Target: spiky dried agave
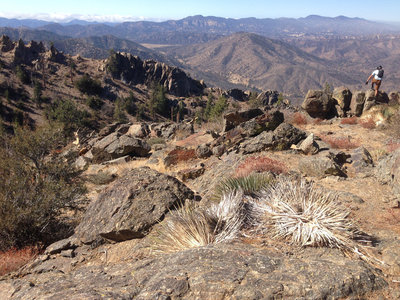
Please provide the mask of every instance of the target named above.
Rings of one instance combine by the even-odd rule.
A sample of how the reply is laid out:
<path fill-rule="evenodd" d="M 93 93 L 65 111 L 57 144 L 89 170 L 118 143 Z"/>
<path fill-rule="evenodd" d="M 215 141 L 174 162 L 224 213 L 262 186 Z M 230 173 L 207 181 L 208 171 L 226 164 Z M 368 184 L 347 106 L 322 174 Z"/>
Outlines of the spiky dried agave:
<path fill-rule="evenodd" d="M 239 191 L 224 194 L 220 203 L 207 210 L 199 208 L 194 208 L 191 204 L 186 204 L 176 210 L 171 211 L 166 219 L 161 223 L 158 231 L 158 235 L 153 246 L 154 252 L 175 252 L 187 249 L 201 246 L 205 246 L 209 244 L 226 242 L 236 238 L 239 234 L 244 222 L 242 197 L 243 199 L 243 192 Z"/>
<path fill-rule="evenodd" d="M 335 194 L 323 192 L 304 180 L 294 181 L 288 179 L 282 178 L 269 188 L 261 192 L 256 202 L 256 205 L 259 216 L 259 228 L 264 231 L 271 233 L 273 237 L 290 240 L 294 244 L 301 246 L 316 246 L 336 248 L 347 250 L 351 249 L 354 245 L 353 239 L 357 237 L 360 233 L 354 226 L 349 218 L 349 212 L 337 205 L 337 197 Z"/>

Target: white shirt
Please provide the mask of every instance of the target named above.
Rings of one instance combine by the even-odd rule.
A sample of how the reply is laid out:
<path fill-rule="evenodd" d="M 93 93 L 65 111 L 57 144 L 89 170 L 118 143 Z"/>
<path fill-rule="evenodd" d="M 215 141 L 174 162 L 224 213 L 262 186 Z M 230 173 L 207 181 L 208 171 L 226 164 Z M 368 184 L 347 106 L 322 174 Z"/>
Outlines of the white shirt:
<path fill-rule="evenodd" d="M 376 71 L 372 72 L 372 75 L 374 75 L 374 79 L 377 80 L 382 80 L 382 78 L 380 77 L 378 77 L 379 70 L 374 70 Z"/>

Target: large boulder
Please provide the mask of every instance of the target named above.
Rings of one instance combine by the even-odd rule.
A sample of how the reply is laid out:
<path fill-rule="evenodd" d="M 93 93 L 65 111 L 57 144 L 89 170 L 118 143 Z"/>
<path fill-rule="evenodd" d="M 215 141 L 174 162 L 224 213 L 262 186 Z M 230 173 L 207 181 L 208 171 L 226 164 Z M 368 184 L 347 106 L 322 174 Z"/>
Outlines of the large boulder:
<path fill-rule="evenodd" d="M 351 113 L 356 116 L 361 116 L 361 115 L 363 111 L 365 100 L 365 92 L 360 91 L 356 91 L 352 96 L 350 107 Z"/>
<path fill-rule="evenodd" d="M 389 100 L 389 103 L 392 104 L 400 104 L 400 92 L 396 91 L 391 91 L 393 92 L 390 92 L 388 96 Z"/>
<path fill-rule="evenodd" d="M 348 111 L 350 108 L 350 104 L 352 96 L 352 94 L 350 90 L 348 88 L 344 87 L 338 87 L 333 90 L 332 98 L 336 101 L 340 108 L 344 111 Z"/>
<path fill-rule="evenodd" d="M 301 106 L 311 117 L 316 118 L 327 119 L 333 117 L 335 114 L 334 105 L 335 107 L 335 102 L 330 94 L 320 90 L 309 90 Z"/>
<path fill-rule="evenodd" d="M 168 211 L 176 208 L 188 199 L 194 199 L 194 193 L 176 178 L 160 173 L 147 167 L 128 170 L 119 176 L 119 178 L 102 192 L 95 201 L 90 204 L 81 223 L 78 226 L 75 231 L 74 237 L 84 243 L 91 243 L 99 238 L 103 238 L 117 242 L 137 238 L 141 238 L 148 234 L 152 227 L 166 215 Z"/>
<path fill-rule="evenodd" d="M 23 41 L 19 40 L 17 43 L 16 47 L 14 49 L 14 53 L 13 64 L 16 65 L 23 64 L 30 65 L 32 64 L 34 60 L 36 60 L 40 58 L 40 54 L 45 52 L 45 48 L 42 42 L 38 43 L 34 41 L 32 41 L 27 45 L 25 45 Z"/>
<path fill-rule="evenodd" d="M 261 103 L 266 106 L 266 105 L 270 106 L 278 102 L 279 92 L 277 91 L 267 90 L 269 91 L 264 91 L 260 93 L 257 97 L 257 101 L 258 101 Z"/>
<path fill-rule="evenodd" d="M 128 155 L 142 157 L 147 156 L 151 149 L 147 142 L 141 139 L 136 138 L 129 135 L 121 135 L 118 131 L 111 134 L 96 142 L 91 150 L 93 157 L 93 162 L 98 163 L 114 159 Z"/>
<path fill-rule="evenodd" d="M 228 131 L 234 128 L 238 125 L 240 124 L 263 114 L 263 111 L 257 108 L 253 109 L 250 109 L 242 111 L 238 111 L 230 113 L 225 114 L 224 117 L 224 132 Z"/>
<path fill-rule="evenodd" d="M 392 187 L 393 193 L 396 197 L 400 198 L 400 149 L 397 150 L 387 155 L 379 160 L 375 169 L 375 175 L 378 180 L 383 184 L 390 184 Z"/>
<path fill-rule="evenodd" d="M 363 110 L 363 112 L 369 111 L 368 110 L 377 104 L 375 95 L 375 91 L 371 90 L 368 90 L 365 94 L 365 100 Z"/>
<path fill-rule="evenodd" d="M 290 148 L 293 144 L 297 144 L 306 137 L 306 133 L 290 124 L 286 123 L 282 123 L 273 131 L 265 131 L 253 138 L 249 139 L 242 143 L 240 147 L 245 154 L 251 153 L 258 152 L 268 149 L 275 150 L 285 150 Z"/>
<path fill-rule="evenodd" d="M 362 299 L 370 293 L 388 285 L 374 268 L 359 260 L 348 258 L 337 250 L 309 249 L 299 257 L 288 255 L 281 251 L 275 251 L 267 247 L 261 247 L 240 243 L 232 243 L 199 247 L 175 253 L 115 263 L 84 265 L 78 265 L 74 270 L 67 272 L 56 269 L 28 274 L 24 277 L 0 282 L 0 296 L 4 299 L 165 299 L 343 299 Z M 64 264 L 72 260 L 64 258 Z"/>

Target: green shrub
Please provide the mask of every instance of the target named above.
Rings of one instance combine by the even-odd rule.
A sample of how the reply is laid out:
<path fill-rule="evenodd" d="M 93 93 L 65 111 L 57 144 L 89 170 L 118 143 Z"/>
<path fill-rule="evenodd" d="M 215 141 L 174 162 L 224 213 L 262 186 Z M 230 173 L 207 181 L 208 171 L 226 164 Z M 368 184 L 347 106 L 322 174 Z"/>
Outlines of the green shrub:
<path fill-rule="evenodd" d="M 88 96 L 85 102 L 86 104 L 86 105 L 95 110 L 100 110 L 104 103 L 104 101 L 98 97 L 94 96 Z"/>
<path fill-rule="evenodd" d="M 125 114 L 125 103 L 124 99 L 118 98 L 115 103 L 114 108 L 113 119 L 118 122 L 125 123 L 123 122 L 127 122 L 127 118 Z"/>
<path fill-rule="evenodd" d="M 76 106 L 72 100 L 66 100 L 58 99 L 45 108 L 45 114 L 48 120 L 58 122 L 64 125 L 64 128 L 67 133 L 71 133 L 78 128 L 83 127 L 93 127 L 91 116 L 88 112 L 83 110 L 79 110 Z"/>
<path fill-rule="evenodd" d="M 86 74 L 81 77 L 75 82 L 75 87 L 81 92 L 88 95 L 99 95 L 101 94 L 103 90 L 100 82 L 89 77 L 90 76 Z"/>
<path fill-rule="evenodd" d="M 28 73 L 23 66 L 19 65 L 17 65 L 15 71 L 15 73 L 18 79 L 24 84 L 29 84 L 30 82 L 30 77 Z"/>
<path fill-rule="evenodd" d="M 39 81 L 35 81 L 33 92 L 33 98 L 32 100 L 39 105 L 42 103 L 42 86 L 40 82 Z"/>
<path fill-rule="evenodd" d="M 165 116 L 167 112 L 167 99 L 165 93 L 165 89 L 162 85 L 158 84 L 154 84 L 151 88 L 151 94 L 149 104 L 149 108 L 150 112 L 153 116 L 154 118 L 154 114 L 157 113 Z"/>
<path fill-rule="evenodd" d="M 227 99 L 225 96 L 220 96 L 217 101 L 214 101 L 214 97 L 211 95 L 209 95 L 208 99 L 204 113 L 204 119 L 207 120 L 214 120 L 221 116 L 224 112 L 228 106 Z"/>
<path fill-rule="evenodd" d="M 53 127 L 40 128 L 35 133 L 25 129 L 17 128 L 14 137 L 6 137 L 4 133 L 1 134 L 0 161 L 0 175 L 2 179 L 0 183 L 0 250 L 6 250 L 12 247 L 22 247 L 26 245 L 41 243 L 45 245 L 63 237 L 66 232 L 60 228 L 64 228 L 57 217 L 63 208 L 72 203 L 75 198 L 84 193 L 84 189 L 77 177 L 77 173 L 70 164 L 66 163 L 64 159 L 50 154 L 52 150 L 63 142 L 63 135 L 60 127 Z"/>

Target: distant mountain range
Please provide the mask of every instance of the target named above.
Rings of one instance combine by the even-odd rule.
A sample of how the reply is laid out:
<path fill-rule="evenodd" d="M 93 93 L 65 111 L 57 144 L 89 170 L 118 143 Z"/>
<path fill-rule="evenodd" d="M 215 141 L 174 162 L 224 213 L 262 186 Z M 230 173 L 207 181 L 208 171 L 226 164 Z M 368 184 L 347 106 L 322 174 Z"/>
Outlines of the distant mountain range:
<path fill-rule="evenodd" d="M 305 18 L 297 18 L 260 19 L 252 18 L 234 19 L 215 17 L 204 17 L 199 15 L 189 17 L 179 20 L 172 20 L 161 22 L 140 21 L 115 24 L 99 23 L 93 23 L 82 21 L 75 21 L 64 24 L 35 20 L 21 20 L 0 18 L 0 27 L 26 27 L 48 31 L 63 36 L 68 36 L 72 38 L 78 38 L 94 36 L 112 35 L 119 38 L 128 39 L 140 43 L 169 44 L 189 44 L 209 41 L 225 35 L 229 35 L 238 32 L 249 32 L 273 38 L 284 38 L 304 36 L 328 36 L 363 35 L 390 33 L 400 31 L 400 27 L 387 24 L 374 22 L 358 18 L 350 18 L 342 16 L 332 18 L 312 15 Z"/>
<path fill-rule="evenodd" d="M 381 64 L 386 68 L 385 79 L 382 89 L 389 90 L 399 89 L 400 75 L 400 28 L 393 25 L 374 22 L 359 18 L 310 16 L 303 18 L 255 19 L 257 18 L 233 19 L 213 17 L 193 16 L 181 20 L 160 22 L 152 22 L 144 21 L 109 24 L 74 21 L 67 24 L 61 24 L 35 20 L 13 20 L 0 18 L 0 25 L 10 26 L 0 28 L 0 34 L 5 34 L 14 39 L 44 41 L 49 45 L 51 41 L 56 48 L 69 54 L 93 58 L 107 58 L 110 49 L 131 53 L 145 59 L 152 59 L 182 68 L 198 79 L 204 79 L 208 85 L 226 88 L 240 87 L 245 89 L 252 88 L 264 90 L 271 89 L 301 97 L 311 88 L 317 89 L 322 87 L 327 83 L 334 86 L 345 85 L 353 89 L 361 89 L 364 82 L 374 67 Z"/>

